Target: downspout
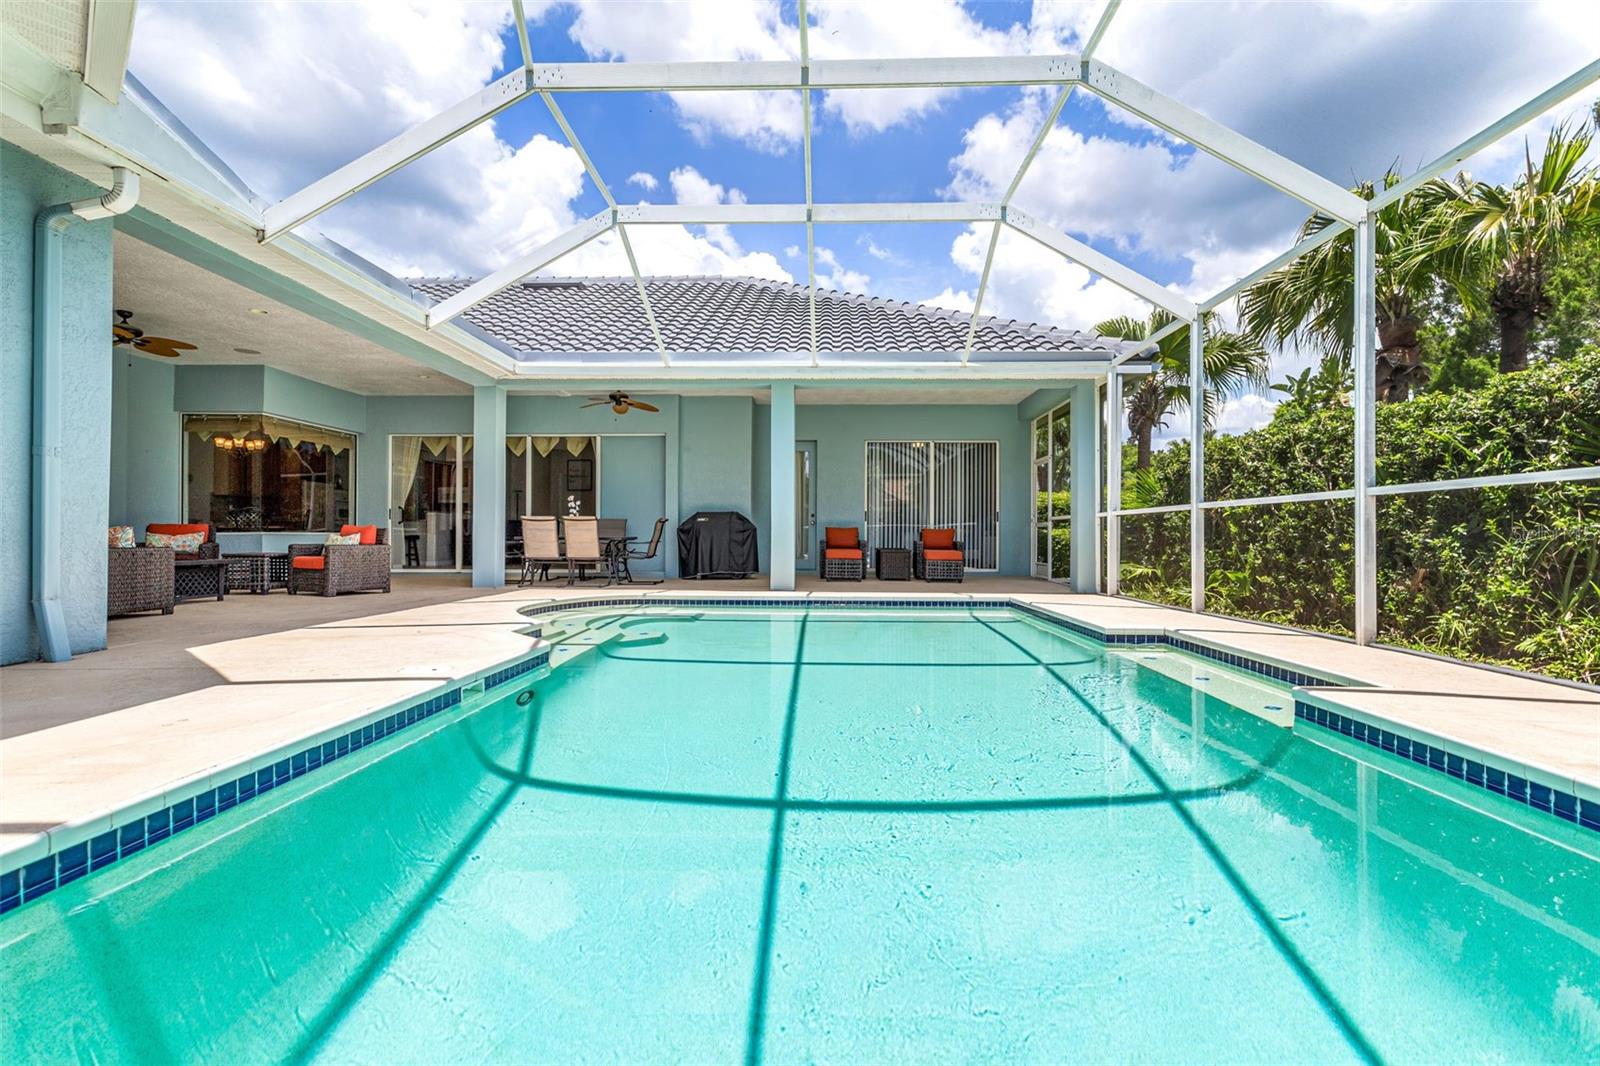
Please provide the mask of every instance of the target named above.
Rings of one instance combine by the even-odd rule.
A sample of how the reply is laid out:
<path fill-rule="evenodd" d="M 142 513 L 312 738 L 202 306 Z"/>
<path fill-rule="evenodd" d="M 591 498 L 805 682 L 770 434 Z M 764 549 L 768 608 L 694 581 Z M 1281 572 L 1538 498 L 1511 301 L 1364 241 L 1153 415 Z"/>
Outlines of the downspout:
<path fill-rule="evenodd" d="M 61 244 L 63 235 L 74 219 L 99 220 L 123 213 L 135 206 L 139 191 L 139 177 L 125 168 L 113 167 L 113 187 L 101 196 L 44 207 L 35 218 L 32 381 L 31 570 L 32 602 L 42 658 L 53 663 L 72 658 L 61 601 L 62 519 L 62 429 Z"/>

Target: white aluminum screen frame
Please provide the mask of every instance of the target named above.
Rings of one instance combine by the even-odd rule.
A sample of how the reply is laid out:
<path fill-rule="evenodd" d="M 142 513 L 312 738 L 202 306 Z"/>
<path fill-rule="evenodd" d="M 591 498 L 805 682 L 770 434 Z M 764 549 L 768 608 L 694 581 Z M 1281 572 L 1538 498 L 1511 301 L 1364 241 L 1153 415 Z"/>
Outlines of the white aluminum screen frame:
<path fill-rule="evenodd" d="M 1002 527 L 1001 502 L 1001 444 L 996 439 L 869 439 L 863 443 L 863 524 L 868 548 L 892 547 L 911 548 L 921 528 L 955 528 L 964 548 L 966 570 L 991 573 L 999 570 Z M 922 481 L 915 497 L 894 501 L 886 500 L 881 477 L 875 495 L 873 458 L 876 447 L 900 479 Z M 946 464 L 942 471 L 935 469 L 938 449 L 988 449 L 990 457 L 976 470 Z M 941 509 L 940 491 L 954 496 L 957 507 Z M 981 495 L 986 488 L 990 504 L 975 502 L 968 489 L 975 489 Z M 895 455 L 891 448 L 927 449 L 920 457 L 913 451 Z M 986 510 L 993 515 L 986 523 L 980 516 Z M 891 520 L 881 520 L 886 511 Z M 979 535 L 983 525 L 989 530 Z M 895 531 L 885 536 L 885 528 Z"/>

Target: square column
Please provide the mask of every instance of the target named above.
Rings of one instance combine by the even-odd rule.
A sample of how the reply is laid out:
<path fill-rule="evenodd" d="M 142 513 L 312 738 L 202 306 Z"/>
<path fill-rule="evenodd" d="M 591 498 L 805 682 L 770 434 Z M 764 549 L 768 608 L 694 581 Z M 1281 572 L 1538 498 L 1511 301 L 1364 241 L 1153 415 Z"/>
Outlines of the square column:
<path fill-rule="evenodd" d="M 770 557 L 769 564 L 770 588 L 779 591 L 795 590 L 796 520 L 795 385 L 774 383 L 771 388 L 770 447 Z"/>
<path fill-rule="evenodd" d="M 1096 381 L 1082 380 L 1073 383 L 1070 401 L 1071 424 L 1070 587 L 1075 593 L 1099 592 L 1099 504 L 1102 469 L 1100 459 L 1100 414 L 1096 406 Z"/>
<path fill-rule="evenodd" d="M 472 535 L 472 585 L 478 588 L 500 588 L 505 586 L 506 516 L 505 512 L 507 393 L 498 386 L 474 387 L 472 468 L 473 482 L 470 528 Z"/>

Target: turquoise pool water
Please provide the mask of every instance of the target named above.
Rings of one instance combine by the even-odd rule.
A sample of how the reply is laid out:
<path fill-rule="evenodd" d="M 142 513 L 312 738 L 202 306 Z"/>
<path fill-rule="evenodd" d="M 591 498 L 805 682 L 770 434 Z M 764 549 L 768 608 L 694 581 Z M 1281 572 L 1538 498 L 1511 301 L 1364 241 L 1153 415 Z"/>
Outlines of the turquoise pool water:
<path fill-rule="evenodd" d="M 1593 1061 L 1600 1052 L 1600 865 L 1583 830 L 1341 739 L 1274 723 L 1290 692 L 1203 660 L 1145 649 L 1109 649 L 1012 613 L 878 610 L 638 612 L 571 628 L 572 645 L 599 644 L 534 684 L 535 698 L 452 711 L 46 896 L 0 920 L 0 1056 L 4 1061 L 209 1062 L 520 1062 Z"/>

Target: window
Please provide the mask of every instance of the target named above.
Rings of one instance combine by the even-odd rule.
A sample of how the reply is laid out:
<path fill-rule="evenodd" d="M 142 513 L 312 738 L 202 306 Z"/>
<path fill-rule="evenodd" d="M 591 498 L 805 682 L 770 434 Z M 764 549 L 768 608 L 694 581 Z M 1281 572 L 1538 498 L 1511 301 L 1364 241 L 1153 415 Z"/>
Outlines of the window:
<path fill-rule="evenodd" d="M 354 436 L 344 432 L 265 415 L 185 415 L 186 519 L 191 522 L 210 522 L 218 531 L 334 531 L 351 520 L 354 495 Z"/>
<path fill-rule="evenodd" d="M 966 567 L 976 570 L 997 570 L 999 545 L 998 443 L 990 441 L 868 441 L 866 447 L 866 537 L 871 547 L 911 547 L 922 527 L 955 527 L 957 539 L 963 543 Z"/>
<path fill-rule="evenodd" d="M 564 436 L 516 435 L 507 438 L 506 516 L 514 524 L 522 515 L 591 516 L 597 513 L 598 438 L 583 436 Z"/>

